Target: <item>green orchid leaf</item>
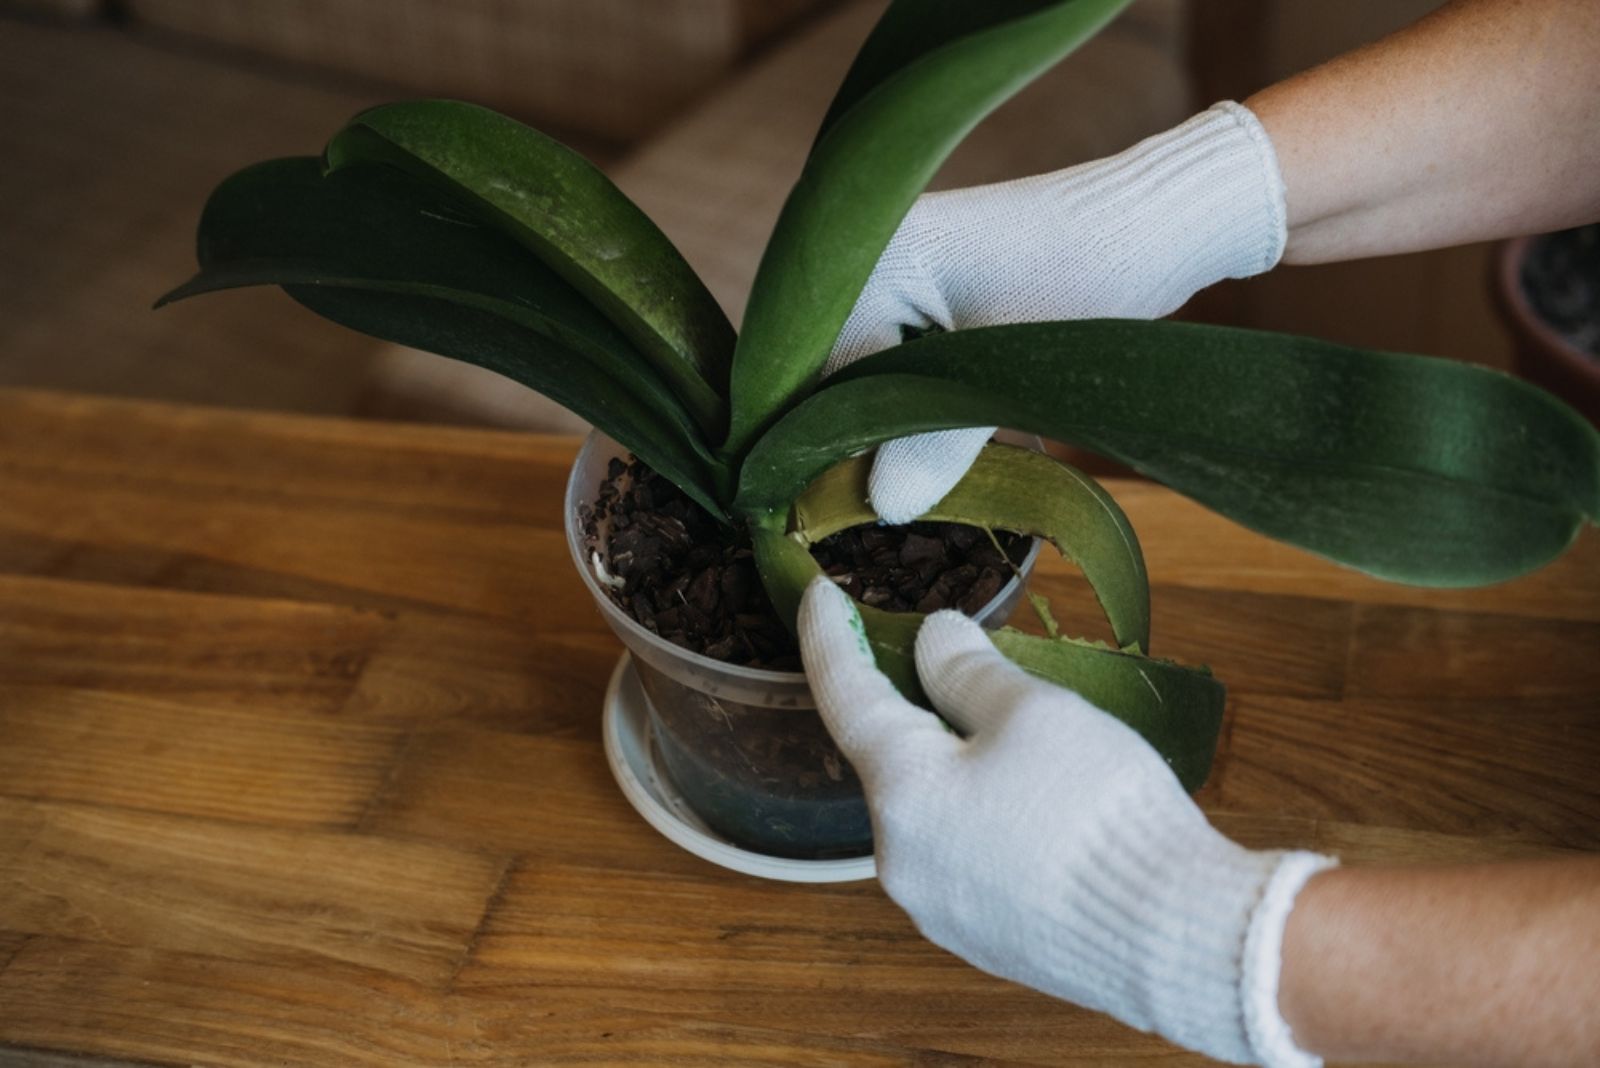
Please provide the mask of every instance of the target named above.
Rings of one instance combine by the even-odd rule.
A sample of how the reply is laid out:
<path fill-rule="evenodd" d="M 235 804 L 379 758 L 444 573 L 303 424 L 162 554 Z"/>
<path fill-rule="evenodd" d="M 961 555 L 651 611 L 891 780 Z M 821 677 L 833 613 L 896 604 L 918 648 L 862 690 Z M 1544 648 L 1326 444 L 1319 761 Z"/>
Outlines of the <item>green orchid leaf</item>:
<path fill-rule="evenodd" d="M 1476 586 L 1519 576 L 1557 557 L 1600 512 L 1600 433 L 1558 399 L 1513 377 L 1454 361 L 1359 350 L 1305 338 L 1185 323 L 1093 320 L 995 327 L 928 336 L 861 361 L 789 414 L 759 441 L 743 466 L 736 509 L 749 516 L 776 512 L 837 460 L 905 434 L 963 426 L 1004 425 L 1069 442 L 1122 461 L 1252 529 L 1385 579 L 1427 586 Z"/>
<path fill-rule="evenodd" d="M 1186 789 L 1197 790 L 1208 774 L 1220 730 L 1225 703 L 1225 689 L 1208 671 L 1071 639 L 1041 638 L 1007 628 L 989 633 L 999 651 L 1031 673 L 1079 693 L 1087 701 L 1133 727 L 1164 757 Z M 769 524 L 753 528 L 755 554 L 762 578 L 780 614 L 792 621 L 805 586 L 822 571 L 801 541 Z M 925 616 L 915 613 L 892 613 L 858 604 L 868 640 L 879 668 L 905 696 L 927 707 L 930 703 L 920 685 L 914 662 L 915 636 Z"/>
<path fill-rule="evenodd" d="M 818 132 L 818 143 L 839 120 L 876 88 L 928 54 L 971 35 L 1059 5 L 1059 0 L 990 0 L 977 4 L 962 0 L 899 0 L 889 5 L 863 43 L 829 107 Z"/>
<path fill-rule="evenodd" d="M 357 115 L 325 148 L 326 167 L 333 173 L 354 164 L 377 162 L 397 166 L 436 184 L 477 215 L 492 222 L 537 255 L 603 312 L 668 380 L 707 435 L 721 435 L 726 423 L 725 391 L 734 337 L 732 327 L 709 291 L 665 235 L 597 167 L 550 137 L 488 109 L 456 101 L 430 100 L 383 105 Z"/>
<path fill-rule="evenodd" d="M 324 177 L 318 159 L 298 158 L 261 163 L 231 177 L 214 192 L 202 216 L 198 245 L 200 272 L 193 280 L 163 297 L 161 303 L 227 288 L 267 284 L 281 285 L 314 311 L 366 333 L 479 364 L 548 395 L 623 442 L 717 513 L 715 488 L 729 476 L 709 455 L 699 431 L 675 395 L 621 333 L 560 277 L 503 235 L 455 210 L 427 186 L 391 168 L 363 167 Z"/>
<path fill-rule="evenodd" d="M 702 458 L 688 448 L 666 425 L 652 420 L 652 410 L 631 395 L 614 390 L 612 381 L 580 359 L 558 364 L 527 359 L 528 351 L 541 339 L 501 317 L 457 304 L 409 294 L 320 285 L 285 285 L 290 296 L 316 313 L 350 328 L 375 337 L 480 365 L 537 390 L 598 426 L 676 485 L 714 516 L 726 520 L 728 514 L 718 502 L 716 477 Z"/>
<path fill-rule="evenodd" d="M 880 256 L 909 207 L 950 152 L 983 117 L 1097 31 L 1125 5 L 1127 0 L 1055 0 L 1048 2 L 959 3 L 954 0 L 901 0 L 891 6 L 846 82 L 827 123 L 783 209 L 760 263 L 735 353 L 731 384 L 731 429 L 723 451 L 740 455 L 785 409 L 814 388 L 837 335 Z"/>
<path fill-rule="evenodd" d="M 618 329 L 560 276 L 502 234 L 464 214 L 421 181 L 387 167 L 350 168 L 325 177 L 316 158 L 292 158 L 257 164 L 229 178 L 212 194 L 202 215 L 198 238 L 199 274 L 159 303 L 222 289 L 249 285 L 293 283 L 356 286 L 427 296 L 478 308 L 507 318 L 586 358 L 615 380 L 617 389 L 631 390 L 657 409 L 690 440 L 701 440 L 691 417 L 667 384 Z"/>
<path fill-rule="evenodd" d="M 989 444 L 959 484 L 922 518 L 1025 533 L 1048 540 L 1083 572 L 1105 612 L 1118 646 L 1148 651 L 1150 610 L 1147 574 L 1138 541 L 1121 507 L 1094 480 L 1074 467 L 1042 454 L 1009 445 Z M 872 456 L 863 454 L 837 464 L 812 483 L 794 503 L 791 522 L 794 534 L 810 544 L 848 527 L 877 522 L 867 498 L 867 482 Z"/>
<path fill-rule="evenodd" d="M 1072 640 L 1041 638 L 1006 627 L 990 635 L 997 649 L 1028 672 L 1074 691 L 1095 707 L 1108 712 L 1139 732 L 1169 764 L 1185 788 L 1193 792 L 1206 781 L 1217 746 L 1226 702 L 1226 688 L 1206 670 Z"/>

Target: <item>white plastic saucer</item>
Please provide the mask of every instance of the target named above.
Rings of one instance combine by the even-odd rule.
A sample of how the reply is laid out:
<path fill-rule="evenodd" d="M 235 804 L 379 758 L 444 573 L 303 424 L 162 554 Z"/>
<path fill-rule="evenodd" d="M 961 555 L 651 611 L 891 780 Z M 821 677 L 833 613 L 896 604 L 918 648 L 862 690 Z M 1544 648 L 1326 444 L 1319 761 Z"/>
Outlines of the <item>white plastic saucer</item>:
<path fill-rule="evenodd" d="M 873 856 L 818 861 L 775 857 L 740 848 L 710 829 L 695 815 L 671 783 L 659 761 L 644 694 L 629 653 L 624 652 L 612 674 L 605 697 L 603 720 L 604 749 L 612 772 L 624 796 L 647 822 L 669 839 L 690 852 L 721 867 L 762 878 L 799 883 L 828 883 L 872 879 L 876 873 Z"/>

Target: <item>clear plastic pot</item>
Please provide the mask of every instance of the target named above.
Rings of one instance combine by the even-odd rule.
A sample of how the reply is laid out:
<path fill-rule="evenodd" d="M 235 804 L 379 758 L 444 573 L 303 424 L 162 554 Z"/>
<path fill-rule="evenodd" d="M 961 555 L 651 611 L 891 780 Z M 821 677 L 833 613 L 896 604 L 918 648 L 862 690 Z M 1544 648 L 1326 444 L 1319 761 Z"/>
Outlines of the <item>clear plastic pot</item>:
<path fill-rule="evenodd" d="M 803 673 L 752 669 L 727 664 L 674 645 L 641 625 L 613 601 L 603 585 L 579 515 L 579 504 L 594 504 L 612 458 L 626 458 L 627 450 L 596 430 L 587 438 L 570 475 L 565 500 L 567 539 L 574 563 L 608 624 L 631 653 L 649 705 L 648 713 L 660 756 L 676 789 L 709 827 L 740 847 L 775 856 L 817 859 L 867 855 L 872 849 L 870 823 L 859 780 L 825 731 Z M 1041 545 L 1036 540 L 1013 578 L 974 618 L 988 626 L 1002 626 L 1020 599 Z M 1037 440 L 1001 435 L 1037 447 Z"/>

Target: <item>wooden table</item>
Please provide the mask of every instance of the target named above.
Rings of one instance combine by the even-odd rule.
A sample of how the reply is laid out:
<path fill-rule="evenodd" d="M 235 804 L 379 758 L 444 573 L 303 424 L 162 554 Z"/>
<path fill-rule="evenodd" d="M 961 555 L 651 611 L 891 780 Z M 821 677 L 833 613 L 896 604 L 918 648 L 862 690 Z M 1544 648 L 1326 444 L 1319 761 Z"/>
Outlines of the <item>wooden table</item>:
<path fill-rule="evenodd" d="M 619 650 L 571 569 L 558 523 L 573 439 L 240 413 L 27 392 L 0 392 L 0 1047 L 0 1065 L 55 1063 L 43 1050 L 170 1065 L 632 1064 L 871 1065 L 1202 1063 L 1154 1038 L 979 973 L 924 942 L 873 883 L 805 888 L 733 875 L 677 849 L 636 817 L 609 777 L 599 738 L 600 697 Z M 1338 850 L 1348 862 L 1498 857 L 1600 847 L 1600 540 L 1592 530 L 1556 566 L 1498 589 L 1440 592 L 1385 586 L 1241 531 L 1155 486 L 1114 481 L 1149 556 L 1157 653 L 1211 664 L 1232 691 L 1223 751 L 1202 799 L 1220 827 L 1245 842 Z M 1083 583 L 1053 560 L 1037 580 L 1064 617 L 1090 626 Z"/>

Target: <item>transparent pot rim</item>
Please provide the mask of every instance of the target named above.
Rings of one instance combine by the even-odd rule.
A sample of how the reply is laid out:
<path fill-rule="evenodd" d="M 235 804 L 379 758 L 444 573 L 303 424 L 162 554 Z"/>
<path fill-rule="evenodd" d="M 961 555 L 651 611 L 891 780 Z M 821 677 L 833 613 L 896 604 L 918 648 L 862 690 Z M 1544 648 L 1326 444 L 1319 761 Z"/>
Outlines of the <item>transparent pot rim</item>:
<path fill-rule="evenodd" d="M 598 429 L 593 429 L 586 438 L 569 472 L 564 501 L 564 518 L 567 542 L 573 563 L 591 595 L 614 629 L 624 630 L 637 641 L 666 657 L 678 659 L 702 670 L 753 684 L 804 684 L 804 672 L 761 669 L 733 665 L 678 646 L 646 628 L 617 605 L 602 587 L 587 556 L 584 535 L 578 509 L 580 504 L 594 505 L 594 499 L 586 499 L 594 490 L 579 487 L 579 475 L 593 452 L 603 451 L 607 457 L 628 455 L 625 448 Z M 1044 541 L 1036 537 L 1028 552 L 1009 580 L 974 618 L 984 622 L 995 607 L 1009 601 L 1031 572 Z M 1043 452 L 1043 443 L 1039 438 L 1003 430 L 996 435 L 999 440 Z"/>

